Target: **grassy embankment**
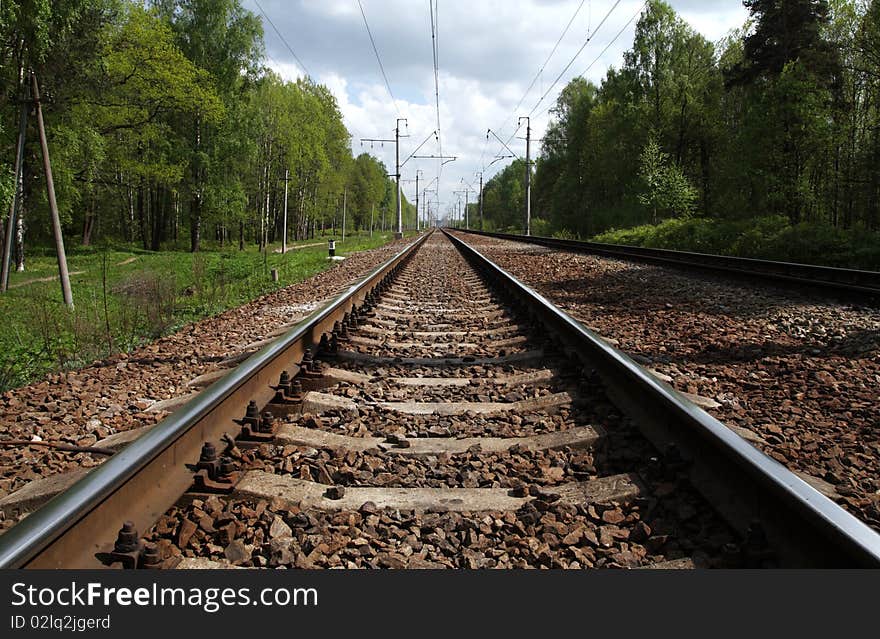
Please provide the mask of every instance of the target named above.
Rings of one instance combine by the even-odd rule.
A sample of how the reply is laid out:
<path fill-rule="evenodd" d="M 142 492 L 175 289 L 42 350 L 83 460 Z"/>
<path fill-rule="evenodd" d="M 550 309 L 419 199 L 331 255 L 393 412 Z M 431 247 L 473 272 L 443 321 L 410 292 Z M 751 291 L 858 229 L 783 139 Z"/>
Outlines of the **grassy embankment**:
<path fill-rule="evenodd" d="M 62 304 L 55 257 L 50 248 L 37 249 L 26 256 L 26 272 L 10 274 L 10 291 L 0 295 L 0 317 L 4 318 L 0 334 L 0 391 L 21 386 L 56 371 L 80 367 L 116 352 L 126 351 L 173 331 L 183 325 L 245 303 L 261 295 L 305 279 L 331 267 L 325 237 L 290 244 L 285 255 L 280 254 L 280 243 L 272 246 L 265 255 L 252 246 L 241 252 L 236 247 L 208 250 L 195 254 L 179 251 L 150 252 L 128 247 L 75 247 L 67 251 L 76 310 L 69 312 Z M 337 242 L 337 256 L 381 246 L 393 239 L 393 233 L 375 233 L 372 239 L 368 233 L 346 237 L 345 243 Z M 272 268 L 279 270 L 279 282 L 273 282 L 270 274 Z"/>
<path fill-rule="evenodd" d="M 880 233 L 856 229 L 846 230 L 812 222 L 792 225 L 784 217 L 772 216 L 739 221 L 723 221 L 703 218 L 671 219 L 656 225 L 645 225 L 627 229 L 611 230 L 593 237 L 591 241 L 707 253 L 869 270 L 880 270 Z"/>

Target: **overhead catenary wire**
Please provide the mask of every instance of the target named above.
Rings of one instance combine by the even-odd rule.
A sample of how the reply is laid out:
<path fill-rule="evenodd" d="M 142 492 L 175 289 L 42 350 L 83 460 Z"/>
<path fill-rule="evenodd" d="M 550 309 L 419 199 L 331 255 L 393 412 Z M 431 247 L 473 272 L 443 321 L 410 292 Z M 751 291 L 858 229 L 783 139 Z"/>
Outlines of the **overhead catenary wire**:
<path fill-rule="evenodd" d="M 592 40 L 595 35 L 602 27 L 614 11 L 620 5 L 621 0 L 616 0 L 615 2 L 594 30 L 589 34 L 587 38 L 575 54 L 560 72 L 554 81 L 541 97 L 529 113 L 529 117 L 533 115 L 543 101 L 552 91 L 564 75 Z"/>
<path fill-rule="evenodd" d="M 643 11 L 647 7 L 649 0 L 646 0 L 637 11 L 623 26 L 614 37 L 607 44 L 604 48 L 589 65 L 585 68 L 583 72 L 579 74 L 579 77 L 584 77 L 591 69 L 604 55 L 608 50 L 623 34 Z M 537 117 L 540 117 L 556 106 L 554 105 L 550 105 L 541 112 Z"/>
<path fill-rule="evenodd" d="M 436 125 L 438 149 L 438 156 L 443 158 L 442 135 L 440 108 L 439 77 L 439 0 L 429 0 L 429 9 L 431 28 L 433 65 L 435 92 Z M 438 162 L 438 168 L 437 179 L 439 188 L 443 165 L 442 160 Z"/>
<path fill-rule="evenodd" d="M 312 77 L 312 75 L 300 58 L 296 54 L 291 46 L 260 4 L 258 0 L 253 0 L 263 16 L 273 29 L 290 52 L 296 61 L 307 77 Z"/>
<path fill-rule="evenodd" d="M 308 70 L 289 44 L 260 4 L 257 0 L 253 0 L 263 16 L 269 23 L 290 52 L 309 80 L 314 77 Z M 348 117 L 340 111 L 340 113 L 350 134 L 353 141 L 360 136 Z M 281 66 L 280 62 L 267 52 L 265 52 L 265 56 L 277 66 Z"/>
<path fill-rule="evenodd" d="M 526 90 L 521 97 L 511 113 L 511 116 L 516 113 L 535 84 L 544 71 L 547 65 L 557 50 L 561 42 L 569 30 L 571 26 L 587 0 L 581 0 L 581 1 L 562 32 L 551 51 L 537 72 Z"/>
<path fill-rule="evenodd" d="M 394 95 L 377 47 L 371 31 L 369 25 L 361 0 L 357 0 L 367 33 L 377 60 L 387 90 L 397 113 L 400 117 L 400 112 Z"/>
<path fill-rule="evenodd" d="M 541 97 L 529 113 L 529 116 L 537 118 L 543 115 L 553 107 L 553 104 L 536 116 L 534 114 L 537 109 L 543 101 L 552 91 L 564 75 L 592 40 L 621 2 L 621 0 L 616 0 L 593 31 L 588 36 L 586 40 L 562 70 L 550 86 Z M 605 48 L 601 54 L 597 57 L 597 61 L 619 37 L 627 28 L 634 18 L 631 18 L 621 31 Z M 508 139 L 505 145 L 509 145 L 516 135 L 520 127 L 518 127 Z M 647 0 L 636 15 L 637 16 L 647 4 Z M 590 66 L 596 62 L 595 60 Z"/>

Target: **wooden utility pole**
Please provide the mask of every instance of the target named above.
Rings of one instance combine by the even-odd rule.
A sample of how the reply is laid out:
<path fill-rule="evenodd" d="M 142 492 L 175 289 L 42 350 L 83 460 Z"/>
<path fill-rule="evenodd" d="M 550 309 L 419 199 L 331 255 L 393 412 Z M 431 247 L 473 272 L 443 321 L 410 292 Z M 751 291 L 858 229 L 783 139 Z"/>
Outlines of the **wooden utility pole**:
<path fill-rule="evenodd" d="M 35 106 L 47 188 L 47 192 L 58 261 L 59 272 L 64 302 L 71 310 L 74 305 L 59 214 L 56 200 L 48 146 L 41 106 L 38 83 L 35 74 L 31 71 L 32 96 Z"/>

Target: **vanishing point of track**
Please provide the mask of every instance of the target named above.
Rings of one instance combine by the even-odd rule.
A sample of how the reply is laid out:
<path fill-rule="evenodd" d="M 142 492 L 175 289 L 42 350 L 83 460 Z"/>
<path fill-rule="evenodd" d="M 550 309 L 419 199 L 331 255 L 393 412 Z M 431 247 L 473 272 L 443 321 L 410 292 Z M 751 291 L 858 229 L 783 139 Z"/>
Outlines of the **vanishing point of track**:
<path fill-rule="evenodd" d="M 877 566 L 880 562 L 880 536 L 739 437 L 455 237 L 434 231 L 424 236 L 121 451 L 0 537 L 0 566 L 94 568 L 102 565 L 180 568 L 201 560 L 220 565 L 315 567 L 548 567 L 668 567 Z"/>

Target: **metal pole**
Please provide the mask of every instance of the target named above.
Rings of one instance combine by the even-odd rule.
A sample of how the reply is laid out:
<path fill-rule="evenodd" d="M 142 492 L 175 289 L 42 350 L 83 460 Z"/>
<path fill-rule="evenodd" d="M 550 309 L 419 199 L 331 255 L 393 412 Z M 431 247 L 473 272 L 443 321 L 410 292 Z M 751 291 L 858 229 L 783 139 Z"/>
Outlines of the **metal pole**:
<path fill-rule="evenodd" d="M 399 125 L 400 119 L 398 119 L 395 131 L 396 172 L 396 189 L 397 195 L 396 199 L 397 203 L 397 230 L 395 234 L 395 239 L 400 239 L 403 237 L 402 218 L 402 206 L 400 181 L 401 177 L 400 166 L 399 140 L 400 136 L 399 131 Z"/>
<path fill-rule="evenodd" d="M 22 188 L 22 168 L 28 109 L 26 102 L 22 102 L 20 109 L 19 131 L 14 168 L 14 190 L 9 212 L 2 256 L 2 272 L 0 272 L 0 291 L 8 291 L 9 274 L 11 266 L 13 237 L 15 230 L 15 218 L 23 195 Z"/>
<path fill-rule="evenodd" d="M 427 199 L 426 196 L 427 189 L 424 189 L 422 193 L 423 209 L 423 216 L 426 222 L 426 229 L 430 224 L 430 219 L 428 213 Z"/>
<path fill-rule="evenodd" d="M 420 171 L 417 170 L 416 173 L 415 184 L 416 182 L 415 197 L 415 201 L 416 225 L 416 230 L 418 231 L 420 230 L 419 217 L 419 175 Z"/>
<path fill-rule="evenodd" d="M 31 73 L 33 97 L 35 105 L 45 174 L 46 178 L 48 198 L 58 261 L 59 272 L 64 302 L 69 308 L 73 309 L 73 300 L 59 214 L 56 200 L 48 146 L 40 101 L 39 90 L 36 75 Z"/>
<path fill-rule="evenodd" d="M 289 169 L 285 169 L 284 209 L 282 243 L 282 254 L 286 254 L 287 249 L 288 207 L 288 195 L 289 173 Z"/>
<path fill-rule="evenodd" d="M 479 215 L 480 231 L 484 231 L 483 224 L 483 174 L 484 173 L 480 172 L 480 177 L 479 200 Z"/>
<path fill-rule="evenodd" d="M 531 209 L 531 182 L 530 159 L 530 119 L 526 117 L 527 122 L 526 143 L 526 157 L 525 168 L 526 172 L 525 183 L 526 187 L 525 200 L 525 235 L 530 237 Z"/>
<path fill-rule="evenodd" d="M 370 234 L 371 239 L 373 236 L 374 219 L 374 215 L 375 203 L 371 203 L 371 215 Z"/>

